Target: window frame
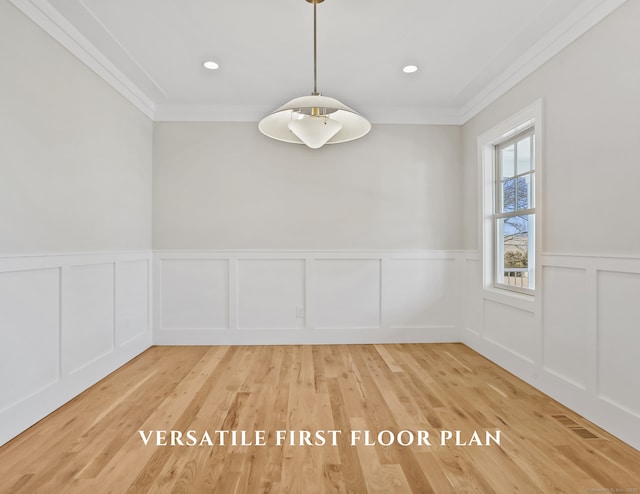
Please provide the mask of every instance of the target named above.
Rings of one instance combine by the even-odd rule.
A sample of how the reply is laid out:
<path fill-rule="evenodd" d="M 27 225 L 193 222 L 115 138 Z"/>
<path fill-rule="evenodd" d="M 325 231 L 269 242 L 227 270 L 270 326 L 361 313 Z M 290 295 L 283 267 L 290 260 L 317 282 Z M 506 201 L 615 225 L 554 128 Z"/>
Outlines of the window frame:
<path fill-rule="evenodd" d="M 478 175 L 478 217 L 479 221 L 478 236 L 478 244 L 481 249 L 483 288 L 485 295 L 499 302 L 510 303 L 519 300 L 523 302 L 540 300 L 537 296 L 541 291 L 541 282 L 540 261 L 542 240 L 541 223 L 543 206 L 542 202 L 543 168 L 542 164 L 544 135 L 542 104 L 541 98 L 482 134 L 477 139 L 478 164 L 480 169 Z M 535 205 L 534 238 L 529 240 L 534 247 L 534 254 L 529 259 L 529 268 L 534 273 L 534 288 L 514 290 L 512 285 L 496 284 L 497 264 L 496 260 L 497 236 L 495 215 L 497 206 L 496 201 L 497 152 L 495 146 L 515 138 L 532 128 L 535 135 L 534 144 L 534 158 L 535 181 L 532 199 Z M 521 210 L 520 215 L 527 210 Z"/>

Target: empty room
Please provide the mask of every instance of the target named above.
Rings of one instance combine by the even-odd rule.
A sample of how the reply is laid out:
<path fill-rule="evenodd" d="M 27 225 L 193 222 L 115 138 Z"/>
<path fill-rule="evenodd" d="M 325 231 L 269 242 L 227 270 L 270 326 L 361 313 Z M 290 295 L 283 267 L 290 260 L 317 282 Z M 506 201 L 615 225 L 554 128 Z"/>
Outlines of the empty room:
<path fill-rule="evenodd" d="M 0 375 L 0 493 L 481 493 L 640 492 L 640 193 L 640 0 L 369 1 L 351 0 L 203 1 L 0 0 Z"/>

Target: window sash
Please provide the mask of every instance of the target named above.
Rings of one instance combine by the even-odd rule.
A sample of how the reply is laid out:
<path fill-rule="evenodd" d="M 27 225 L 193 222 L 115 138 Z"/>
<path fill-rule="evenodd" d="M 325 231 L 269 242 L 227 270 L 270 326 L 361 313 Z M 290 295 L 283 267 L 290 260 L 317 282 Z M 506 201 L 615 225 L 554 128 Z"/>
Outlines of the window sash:
<path fill-rule="evenodd" d="M 530 192 L 529 190 L 530 203 L 534 206 L 527 209 L 535 209 L 535 129 L 530 127 L 500 143 L 495 145 L 495 165 L 496 189 L 494 211 L 497 214 L 505 214 L 504 209 L 504 183 L 508 180 L 515 180 L 514 190 L 515 212 L 522 211 L 517 209 L 517 195 L 518 179 L 526 176 L 530 176 Z M 530 137 L 529 149 L 530 161 L 530 169 L 522 173 L 518 174 L 517 159 L 517 143 L 522 140 Z M 514 172 L 513 176 L 507 177 L 503 177 L 503 160 L 502 151 L 512 145 L 514 146 Z"/>
<path fill-rule="evenodd" d="M 530 127 L 495 145 L 494 149 L 495 183 L 493 224 L 494 236 L 494 287 L 507 290 L 529 294 L 535 293 L 535 220 L 536 216 L 535 191 L 536 186 L 535 177 L 535 127 Z M 516 286 L 505 281 L 505 273 L 509 270 L 504 267 L 505 246 L 504 241 L 504 233 L 500 235 L 500 221 L 520 216 L 528 216 L 530 221 L 527 234 L 527 284 L 532 287 Z M 518 174 L 518 158 L 517 151 L 519 142 L 530 137 L 529 146 L 529 154 L 530 158 L 529 169 Z M 529 175 L 528 208 L 518 210 L 518 179 Z M 504 183 L 510 180 L 514 180 L 514 211 L 504 211 Z M 513 145 L 514 149 L 513 162 L 513 175 L 509 177 L 504 177 L 503 150 Z M 519 275 L 524 276 L 524 272 Z"/>
<path fill-rule="evenodd" d="M 524 214 L 519 214 L 503 216 L 494 220 L 495 269 L 494 278 L 494 287 L 507 290 L 529 294 L 535 293 L 535 287 L 536 283 L 535 274 L 535 231 L 536 217 L 535 212 Z M 505 243 L 504 227 L 500 228 L 505 219 L 519 216 L 527 216 L 528 225 L 527 232 L 527 266 L 520 268 L 513 268 L 505 267 L 505 256 L 506 252 Z M 509 281 L 505 282 L 505 275 L 507 273 L 514 273 L 518 272 L 520 277 L 519 287 L 516 273 L 514 283 L 510 282 L 511 278 L 511 274 L 506 276 Z M 527 286 L 523 286 L 523 278 L 526 274 Z"/>

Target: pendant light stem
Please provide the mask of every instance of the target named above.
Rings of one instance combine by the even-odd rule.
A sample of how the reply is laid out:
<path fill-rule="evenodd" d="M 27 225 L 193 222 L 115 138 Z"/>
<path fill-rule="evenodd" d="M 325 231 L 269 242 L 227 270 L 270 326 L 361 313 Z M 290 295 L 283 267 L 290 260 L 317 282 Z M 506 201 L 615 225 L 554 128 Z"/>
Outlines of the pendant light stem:
<path fill-rule="evenodd" d="M 370 131 L 371 124 L 352 109 L 334 98 L 323 96 L 318 92 L 317 83 L 317 5 L 325 0 L 306 0 L 307 3 L 313 3 L 314 10 L 313 29 L 313 95 L 295 98 L 262 119 L 258 126 L 260 132 L 273 139 L 289 143 L 304 144 L 312 149 L 317 149 L 326 144 L 332 144 L 346 142 L 362 137 Z"/>
<path fill-rule="evenodd" d="M 317 0 L 313 0 L 314 16 L 313 34 L 314 38 L 314 86 L 312 95 L 319 95 L 317 88 L 317 40 L 316 42 L 317 32 L 316 12 L 317 6 Z"/>

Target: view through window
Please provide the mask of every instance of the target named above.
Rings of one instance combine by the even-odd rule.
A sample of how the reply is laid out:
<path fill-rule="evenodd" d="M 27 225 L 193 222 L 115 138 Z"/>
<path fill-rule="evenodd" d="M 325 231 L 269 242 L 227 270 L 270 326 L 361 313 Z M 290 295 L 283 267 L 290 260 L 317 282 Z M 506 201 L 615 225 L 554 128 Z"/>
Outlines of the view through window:
<path fill-rule="evenodd" d="M 496 198 L 494 221 L 496 236 L 495 283 L 497 287 L 526 291 L 534 290 L 535 284 L 534 271 L 535 248 L 535 161 L 534 157 L 535 141 L 534 129 L 530 128 L 495 146 L 496 156 Z"/>

